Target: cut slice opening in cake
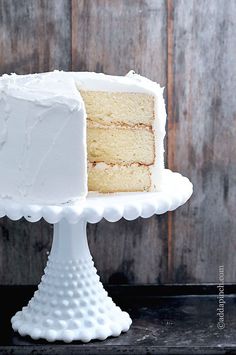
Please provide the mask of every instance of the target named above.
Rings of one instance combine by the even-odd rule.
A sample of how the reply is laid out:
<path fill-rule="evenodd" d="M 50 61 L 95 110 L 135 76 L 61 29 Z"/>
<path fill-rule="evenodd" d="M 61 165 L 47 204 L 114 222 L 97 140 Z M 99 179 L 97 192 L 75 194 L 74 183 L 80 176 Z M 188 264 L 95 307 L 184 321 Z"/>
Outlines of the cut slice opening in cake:
<path fill-rule="evenodd" d="M 83 99 L 87 116 L 87 145 L 88 167 L 88 185 L 89 191 L 108 192 L 147 191 L 151 190 L 151 172 L 150 168 L 154 165 L 155 159 L 155 137 L 153 129 L 153 124 L 155 116 L 154 111 L 154 96 L 144 93 L 119 92 L 91 91 L 79 90 Z"/>

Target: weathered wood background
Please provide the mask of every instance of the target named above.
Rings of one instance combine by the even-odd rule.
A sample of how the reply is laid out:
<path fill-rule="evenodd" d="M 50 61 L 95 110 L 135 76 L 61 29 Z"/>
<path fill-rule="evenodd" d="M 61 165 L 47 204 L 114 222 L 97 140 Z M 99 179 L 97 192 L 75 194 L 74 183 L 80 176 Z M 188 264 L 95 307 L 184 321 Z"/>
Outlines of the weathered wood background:
<path fill-rule="evenodd" d="M 145 220 L 140 219 L 130 222 L 122 220 L 114 224 L 103 221 L 88 227 L 89 241 L 96 264 L 103 281 L 114 283 L 192 283 L 218 282 L 218 265 L 225 265 L 225 282 L 236 282 L 236 68 L 236 0 L 207 0 L 78 0 L 0 0 L 0 73 L 22 73 L 41 72 L 55 69 L 100 71 L 110 74 L 124 74 L 132 69 L 161 83 L 166 89 L 168 116 L 168 134 L 166 142 L 166 159 L 169 168 L 179 171 L 189 177 L 194 184 L 194 194 L 189 203 L 174 212 Z M 13 222 L 7 219 L 0 219 L 0 284 L 33 284 L 38 282 L 42 274 L 51 245 L 52 227 L 42 221 L 32 225 L 25 221 Z"/>

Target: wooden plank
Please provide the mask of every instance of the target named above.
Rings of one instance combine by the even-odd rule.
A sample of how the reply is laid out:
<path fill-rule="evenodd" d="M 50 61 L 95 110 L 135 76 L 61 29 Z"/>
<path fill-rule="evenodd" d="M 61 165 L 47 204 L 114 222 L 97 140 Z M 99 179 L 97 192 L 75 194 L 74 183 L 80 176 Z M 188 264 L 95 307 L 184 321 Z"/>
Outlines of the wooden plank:
<path fill-rule="evenodd" d="M 169 130 L 168 151 L 170 167 L 181 172 L 190 178 L 194 184 L 194 193 L 190 202 L 172 214 L 173 264 L 172 281 L 182 283 L 189 282 L 193 283 L 214 282 L 219 282 L 219 265 L 224 265 L 225 271 L 225 282 L 236 282 L 236 217 L 236 104 L 235 96 L 236 86 L 236 29 L 235 24 L 236 2 L 232 0 L 225 2 L 219 0 L 197 1 L 191 0 L 187 2 L 183 0 L 175 0 L 174 5 L 173 71 L 174 75 L 173 117 L 169 117 Z"/>
<path fill-rule="evenodd" d="M 53 1 L 41 0 L 28 1 L 20 0 L 0 0 L 0 62 L 0 74 L 15 72 L 19 74 L 48 71 L 56 69 L 62 69 L 66 70 L 70 69 L 71 59 L 71 45 L 70 2 L 62 0 Z"/>
<path fill-rule="evenodd" d="M 99 274 L 103 282 L 115 284 L 122 284 L 165 283 L 167 275 L 167 258 L 166 215 L 147 219 L 139 219 L 135 221 L 125 221 L 124 219 L 115 223 L 110 223 L 104 220 L 97 224 L 88 226 L 88 235 L 90 248 Z"/>
<path fill-rule="evenodd" d="M 159 82 L 162 85 L 166 85 L 166 7 L 165 0 L 136 0 L 138 1 L 126 0 L 113 1 L 107 0 L 72 0 L 72 66 L 73 70 L 77 70 L 103 72 L 107 74 L 124 75 L 132 69 L 139 73 Z"/>
<path fill-rule="evenodd" d="M 51 246 L 52 226 L 46 222 L 42 221 L 35 223 L 30 223 L 22 219 L 21 221 L 14 222 L 5 217 L 4 219 L 0 219 L 0 283 L 9 285 L 14 284 L 34 284 L 38 283 L 43 273 L 47 258 L 48 251 L 50 251 Z"/>
<path fill-rule="evenodd" d="M 173 31 L 174 33 L 173 24 L 173 13 L 174 5 L 173 0 L 167 0 L 167 118 L 168 116 L 167 125 L 167 132 L 171 131 L 171 137 L 173 140 L 174 126 L 172 119 L 173 117 L 173 82 L 174 78 L 173 71 Z M 168 212 L 168 229 L 167 227 L 168 235 L 168 280 L 172 279 L 173 261 L 173 257 L 172 259 L 173 252 L 172 248 L 173 244 L 172 239 L 172 212 Z M 168 166 L 171 166 L 173 158 L 173 151 L 168 147 L 172 145 L 168 140 L 168 134 L 167 136 L 167 158 Z"/>
<path fill-rule="evenodd" d="M 47 71 L 57 69 L 69 70 L 71 62 L 71 43 L 70 2 L 62 0 L 53 1 L 41 0 L 28 1 L 20 0 L 0 0 L 0 74 L 14 72 L 21 74 Z M 35 224 L 31 224 L 25 221 L 13 222 L 6 219 L 0 219 L 0 284 L 34 284 L 38 282 L 42 274 L 42 271 L 47 259 L 46 251 L 50 249 L 52 230 L 51 226 L 44 222 L 39 222 Z"/>
<path fill-rule="evenodd" d="M 140 0 L 136 1 L 126 0 L 113 1 L 107 0 L 86 0 L 82 1 L 72 0 L 72 70 L 86 70 L 118 75 L 124 75 L 131 69 L 165 85 L 166 79 L 166 5 L 164 0 Z M 114 224 L 103 221 L 96 225 L 90 225 L 88 229 L 89 241 L 96 265 L 104 282 L 119 283 L 142 283 L 165 282 L 167 271 L 167 216 L 152 217 L 148 220 L 141 220 L 130 222 L 123 220 Z"/>

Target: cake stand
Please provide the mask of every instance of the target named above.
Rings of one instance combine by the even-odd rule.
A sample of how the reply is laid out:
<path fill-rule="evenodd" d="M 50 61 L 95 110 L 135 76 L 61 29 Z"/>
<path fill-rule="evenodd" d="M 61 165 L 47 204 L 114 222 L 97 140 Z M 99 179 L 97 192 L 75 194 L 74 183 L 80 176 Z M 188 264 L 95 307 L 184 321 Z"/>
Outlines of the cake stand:
<path fill-rule="evenodd" d="M 68 205 L 46 206 L 21 204 L 6 200 L 0 200 L 0 217 L 7 216 L 13 220 L 18 220 L 23 217 L 30 222 L 35 222 L 43 218 L 49 223 L 54 224 L 53 244 L 45 271 L 37 290 L 27 305 L 11 319 L 13 329 L 23 336 L 29 335 L 33 339 L 43 338 L 50 342 L 60 340 L 68 343 L 77 340 L 88 342 L 93 339 L 103 340 L 110 336 L 117 336 L 128 330 L 132 322 L 128 314 L 116 306 L 103 287 L 93 263 L 88 246 L 86 232 L 86 223 L 97 223 L 103 218 L 110 222 L 115 222 L 123 217 L 128 220 L 133 220 L 140 216 L 144 218 L 148 218 L 155 214 L 161 214 L 175 209 L 186 202 L 192 194 L 192 185 L 188 179 L 178 174 L 166 169 L 164 173 L 164 183 L 161 192 L 106 194 L 89 194 L 85 201 Z"/>

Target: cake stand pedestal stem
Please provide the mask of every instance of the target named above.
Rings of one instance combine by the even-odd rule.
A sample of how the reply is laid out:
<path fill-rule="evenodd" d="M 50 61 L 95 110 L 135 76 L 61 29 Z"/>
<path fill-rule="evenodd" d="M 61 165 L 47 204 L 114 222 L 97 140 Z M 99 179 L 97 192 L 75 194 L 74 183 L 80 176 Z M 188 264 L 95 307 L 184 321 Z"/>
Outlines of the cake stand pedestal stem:
<path fill-rule="evenodd" d="M 91 255 L 89 250 L 86 231 L 87 224 L 86 220 L 82 219 L 76 224 L 69 224 L 64 218 L 60 222 L 54 225 L 53 242 L 50 257 L 55 259 L 59 259 L 61 261 L 66 261 L 83 259 L 91 259 Z"/>
<path fill-rule="evenodd" d="M 104 289 L 93 263 L 87 242 L 86 227 L 87 223 L 85 219 L 81 218 L 76 224 L 71 224 L 64 219 L 54 225 L 54 230 L 53 243 L 51 251 L 44 274 L 37 290 L 27 306 L 25 307 L 12 318 L 12 325 L 14 330 L 19 332 L 23 336 L 28 335 L 35 339 L 43 338 L 49 341 L 61 340 L 66 342 L 70 342 L 74 340 L 79 340 L 87 342 L 93 339 L 105 339 L 109 336 L 117 336 L 128 330 L 131 324 L 131 320 L 128 314 L 117 307 Z"/>

